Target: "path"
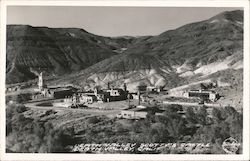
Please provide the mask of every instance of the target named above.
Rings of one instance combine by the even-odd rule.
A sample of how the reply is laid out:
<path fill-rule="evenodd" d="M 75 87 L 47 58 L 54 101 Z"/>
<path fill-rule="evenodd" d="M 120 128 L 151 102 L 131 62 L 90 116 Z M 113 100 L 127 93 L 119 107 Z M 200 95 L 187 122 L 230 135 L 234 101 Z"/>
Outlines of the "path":
<path fill-rule="evenodd" d="M 200 106 L 204 105 L 208 107 L 226 107 L 224 105 L 220 104 L 206 103 L 202 104 L 194 103 L 187 102 L 173 101 L 163 101 L 163 104 L 177 104 L 187 106 Z"/>

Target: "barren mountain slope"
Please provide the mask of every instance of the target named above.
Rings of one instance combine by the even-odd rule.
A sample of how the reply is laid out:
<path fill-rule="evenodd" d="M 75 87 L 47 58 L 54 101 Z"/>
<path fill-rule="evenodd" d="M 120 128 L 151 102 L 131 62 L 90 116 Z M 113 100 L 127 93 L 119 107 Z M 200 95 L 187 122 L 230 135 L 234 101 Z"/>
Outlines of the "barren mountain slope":
<path fill-rule="evenodd" d="M 154 86 L 161 85 L 170 88 L 187 83 L 187 80 L 205 79 L 207 77 L 212 74 L 229 69 L 238 70 L 242 68 L 243 52 L 242 53 L 243 45 L 243 11 L 232 11 L 230 12 L 224 12 L 207 20 L 206 20 L 185 25 L 175 30 L 167 31 L 157 36 L 150 37 L 146 37 L 140 41 L 135 42 L 122 54 L 113 56 L 98 63 L 82 71 L 70 75 L 66 78 L 61 78 L 56 82 L 71 83 L 79 84 L 79 85 L 92 87 L 96 85 L 104 86 L 108 82 L 116 86 L 122 85 L 124 81 L 128 84 L 128 89 L 134 89 L 135 86 L 141 83 Z"/>
<path fill-rule="evenodd" d="M 7 28 L 7 76 L 7 83 L 12 83 L 26 81 L 36 77 L 31 70 L 39 71 L 44 71 L 48 75 L 59 75 L 66 74 L 84 69 L 104 59 L 122 52 L 133 42 L 134 38 L 132 37 L 125 37 L 113 38 L 97 36 L 87 32 L 82 29 L 72 28 L 57 28 L 37 27 L 33 27 L 26 25 L 9 25 Z"/>

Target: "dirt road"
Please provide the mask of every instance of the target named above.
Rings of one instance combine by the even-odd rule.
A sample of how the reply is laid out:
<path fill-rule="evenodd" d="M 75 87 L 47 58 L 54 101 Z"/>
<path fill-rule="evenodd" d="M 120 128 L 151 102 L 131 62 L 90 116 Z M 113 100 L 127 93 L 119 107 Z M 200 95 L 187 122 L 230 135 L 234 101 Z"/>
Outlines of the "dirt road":
<path fill-rule="evenodd" d="M 172 101 L 163 101 L 163 104 L 170 104 L 168 105 L 172 104 L 176 104 L 186 106 L 200 106 L 204 105 L 208 107 L 226 107 L 224 105 L 220 104 L 207 103 L 201 104 L 196 103 L 186 102 Z"/>

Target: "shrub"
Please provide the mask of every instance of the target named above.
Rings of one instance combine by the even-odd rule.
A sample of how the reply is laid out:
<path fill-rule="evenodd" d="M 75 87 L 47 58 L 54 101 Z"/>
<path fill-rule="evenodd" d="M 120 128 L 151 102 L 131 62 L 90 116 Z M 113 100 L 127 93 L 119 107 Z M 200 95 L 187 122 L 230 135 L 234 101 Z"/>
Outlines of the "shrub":
<path fill-rule="evenodd" d="M 88 123 L 91 124 L 95 124 L 101 121 L 99 119 L 98 117 L 91 117 L 88 119 Z"/>
<path fill-rule="evenodd" d="M 68 129 L 56 128 L 53 126 L 51 122 L 47 122 L 41 121 L 34 119 L 25 117 L 22 112 L 27 109 L 22 106 L 14 106 L 10 107 L 7 107 L 6 112 L 7 110 L 6 127 L 7 131 L 6 136 L 6 149 L 15 152 L 29 152 L 33 153 L 38 152 L 67 152 L 67 146 L 76 142 L 72 139 L 73 131 Z"/>

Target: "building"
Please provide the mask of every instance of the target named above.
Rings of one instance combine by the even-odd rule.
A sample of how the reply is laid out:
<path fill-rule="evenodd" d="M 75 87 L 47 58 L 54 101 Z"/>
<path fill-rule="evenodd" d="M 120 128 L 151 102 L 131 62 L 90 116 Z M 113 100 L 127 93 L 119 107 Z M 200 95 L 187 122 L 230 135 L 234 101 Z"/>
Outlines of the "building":
<path fill-rule="evenodd" d="M 163 91 L 163 87 L 147 86 L 146 90 L 149 92 L 153 92 L 158 93 L 162 91 Z"/>
<path fill-rule="evenodd" d="M 43 94 L 43 93 L 38 92 L 33 94 L 32 93 L 31 99 L 34 100 L 41 100 L 54 98 L 49 96 Z"/>
<path fill-rule="evenodd" d="M 73 95 L 66 96 L 64 99 L 64 102 L 70 102 L 74 105 L 83 104 L 91 104 L 97 101 L 97 97 L 93 94 L 95 93 L 76 93 L 78 92 L 74 93 Z"/>
<path fill-rule="evenodd" d="M 138 108 L 133 108 L 135 109 L 126 109 L 121 111 L 121 118 L 132 119 L 139 119 L 146 118 L 147 114 L 148 114 L 147 111 L 144 111 Z"/>
<path fill-rule="evenodd" d="M 122 110 L 120 114 L 118 116 L 119 118 L 132 119 L 145 119 L 149 113 L 154 114 L 158 114 L 158 115 L 164 111 L 154 107 L 148 107 L 140 105 L 135 108 L 129 108 Z"/>
<path fill-rule="evenodd" d="M 67 103 L 72 103 L 73 101 L 73 100 L 71 96 L 67 96 L 64 98 L 64 102 Z"/>
<path fill-rule="evenodd" d="M 74 93 L 72 89 L 66 88 L 57 88 L 55 89 L 51 88 L 53 89 L 47 88 L 43 88 L 42 91 L 38 91 L 32 95 L 32 99 L 34 100 L 47 99 L 58 99 L 65 98 L 70 96 Z"/>
<path fill-rule="evenodd" d="M 44 88 L 41 92 L 42 95 L 46 98 L 54 98 L 54 92 L 47 88 Z"/>
<path fill-rule="evenodd" d="M 79 103 L 91 104 L 97 101 L 97 97 L 95 95 L 87 94 L 78 94 L 79 99 Z"/>
<path fill-rule="evenodd" d="M 64 98 L 68 96 L 72 96 L 74 92 L 74 90 L 70 88 L 58 88 L 50 90 L 53 92 L 53 96 L 55 99 L 59 99 Z"/>
<path fill-rule="evenodd" d="M 101 103 L 106 102 L 108 101 L 108 97 L 109 97 L 108 93 L 102 92 L 101 93 L 97 93 L 96 96 L 97 102 Z"/>
<path fill-rule="evenodd" d="M 106 90 L 109 94 L 109 95 L 113 97 L 120 96 L 121 96 L 121 92 L 123 92 L 122 89 L 115 89 L 111 88 L 113 89 Z"/>
<path fill-rule="evenodd" d="M 38 89 L 37 87 L 34 91 L 36 92 L 32 97 L 33 100 L 46 99 L 59 99 L 66 98 L 67 96 L 68 100 L 76 91 L 76 88 L 72 87 L 52 87 L 48 88 L 46 84 L 44 83 L 43 76 L 43 72 L 39 73 L 41 74 L 37 74 L 38 76 L 38 83 L 37 81 Z"/>
<path fill-rule="evenodd" d="M 129 93 L 120 88 L 115 88 L 100 90 L 96 88 L 92 91 L 85 92 L 83 91 L 79 91 L 67 89 L 56 90 L 54 93 L 54 97 L 57 98 L 64 98 L 64 101 L 67 102 L 73 102 L 71 103 L 75 105 L 80 104 L 91 104 L 95 102 L 97 102 L 101 103 L 106 102 L 117 101 L 126 100 Z"/>
<path fill-rule="evenodd" d="M 98 91 L 96 91 L 94 92 L 96 96 L 98 101 L 103 102 L 108 102 L 117 101 L 126 100 L 128 95 L 128 92 L 123 90 L 124 89 L 118 88 L 113 88 L 109 89 L 106 89 Z"/>
<path fill-rule="evenodd" d="M 194 97 L 199 98 L 206 101 L 210 101 L 214 102 L 219 99 L 219 94 L 214 91 L 210 90 L 192 90 L 188 91 L 188 97 Z"/>
<path fill-rule="evenodd" d="M 94 89 L 94 91 L 84 92 L 83 91 L 79 92 L 74 91 L 70 90 L 60 90 L 60 94 L 58 90 L 54 93 L 54 97 L 59 98 L 65 98 L 64 101 L 65 102 L 73 102 L 71 103 L 75 105 L 80 104 L 91 104 L 95 102 L 99 102 L 99 103 L 115 101 L 126 100 L 127 98 L 127 92 L 126 92 L 122 89 L 116 88 L 118 89 L 110 89 L 102 90 Z"/>

